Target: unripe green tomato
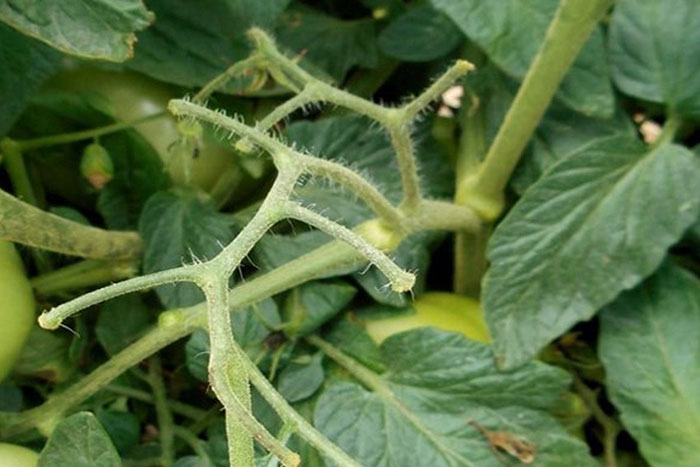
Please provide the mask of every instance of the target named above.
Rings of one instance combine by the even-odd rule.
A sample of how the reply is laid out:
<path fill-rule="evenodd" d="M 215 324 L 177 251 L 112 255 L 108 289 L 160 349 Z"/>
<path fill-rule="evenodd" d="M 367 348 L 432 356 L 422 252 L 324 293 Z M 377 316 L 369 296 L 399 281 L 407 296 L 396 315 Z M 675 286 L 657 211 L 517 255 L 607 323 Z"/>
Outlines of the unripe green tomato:
<path fill-rule="evenodd" d="M 37 464 L 39 456 L 36 452 L 22 446 L 5 443 L 0 443 L 0 467 L 35 467 Z"/>
<path fill-rule="evenodd" d="M 424 294 L 413 303 L 413 313 L 408 313 L 393 317 L 368 321 L 366 325 L 366 330 L 376 343 L 380 343 L 389 336 L 412 329 L 429 326 L 448 331 L 460 332 L 469 339 L 483 343 L 490 343 L 491 339 L 478 301 L 461 295 L 443 292 L 430 292 Z"/>
<path fill-rule="evenodd" d="M 9 242 L 0 241 L 0 382 L 5 378 L 12 368 L 29 334 L 35 319 L 35 302 L 31 286 L 26 276 L 22 262 L 13 244 Z"/>
<path fill-rule="evenodd" d="M 62 72 L 53 79 L 50 85 L 56 88 L 76 92 L 96 93 L 103 96 L 108 102 L 114 117 L 121 122 L 131 121 L 152 115 L 167 110 L 167 105 L 170 99 L 182 97 L 173 88 L 142 75 L 126 72 L 113 72 L 84 67 L 78 67 L 73 70 Z M 223 172 L 236 164 L 231 151 L 211 141 L 205 137 L 192 164 L 192 182 L 198 187 L 208 192 Z M 165 164 L 169 163 L 171 145 L 180 139 L 181 135 L 178 130 L 178 123 L 170 114 L 164 117 L 140 124 L 134 127 L 150 144 L 159 155 Z M 179 184 L 183 180 L 177 180 L 178 174 L 171 174 Z"/>
<path fill-rule="evenodd" d="M 112 160 L 107 150 L 101 145 L 95 142 L 87 146 L 84 150 L 82 155 L 80 167 L 81 173 L 93 187 L 99 190 L 103 188 L 114 176 L 114 168 Z"/>

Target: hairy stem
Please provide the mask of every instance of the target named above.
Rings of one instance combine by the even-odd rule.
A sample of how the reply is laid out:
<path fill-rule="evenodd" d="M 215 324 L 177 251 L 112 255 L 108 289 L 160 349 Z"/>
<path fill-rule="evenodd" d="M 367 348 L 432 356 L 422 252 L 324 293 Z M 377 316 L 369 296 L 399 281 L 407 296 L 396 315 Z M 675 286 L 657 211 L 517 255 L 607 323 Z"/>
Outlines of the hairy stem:
<path fill-rule="evenodd" d="M 457 198 L 463 200 L 478 211 L 485 219 L 493 220 L 500 214 L 504 206 L 504 189 L 526 146 L 562 80 L 581 49 L 602 16 L 614 0 L 562 0 L 536 56 L 529 69 L 513 101 L 497 134 L 476 174 L 472 177 L 464 180 L 458 190 Z"/>
<path fill-rule="evenodd" d="M 223 73 L 215 77 L 208 83 L 193 97 L 193 101 L 200 103 L 205 101 L 215 92 L 222 88 L 229 80 L 254 67 L 259 63 L 260 59 L 255 55 L 244 60 L 237 62 L 230 67 Z"/>
<path fill-rule="evenodd" d="M 65 319 L 89 307 L 118 296 L 175 282 L 194 282 L 197 277 L 195 272 L 198 266 L 185 266 L 178 268 L 172 269 L 130 279 L 95 290 L 51 309 L 41 314 L 38 320 L 40 325 L 46 329 L 57 329 Z"/>
<path fill-rule="evenodd" d="M 313 226 L 335 238 L 339 239 L 350 245 L 373 264 L 378 267 L 389 280 L 394 291 L 403 292 L 410 290 L 415 282 L 415 275 L 407 272 L 399 267 L 383 253 L 361 237 L 349 229 L 326 218 L 294 202 L 287 202 L 284 212 L 287 216 L 301 221 Z"/>
<path fill-rule="evenodd" d="M 247 359 L 246 362 L 250 379 L 253 384 L 264 398 L 275 410 L 282 419 L 284 423 L 296 428 L 296 433 L 303 438 L 322 453 L 326 457 L 340 466 L 359 467 L 359 464 L 356 462 L 337 446 L 331 442 L 294 409 L 276 390 L 253 362 Z"/>
<path fill-rule="evenodd" d="M 0 239 L 7 240 L 37 248 L 64 254 L 94 259 L 104 259 L 127 260 L 140 258 L 142 247 L 141 240 L 137 233 L 110 231 L 84 225 L 47 212 L 25 203 L 0 189 Z"/>
<path fill-rule="evenodd" d="M 247 372 L 241 361 L 246 358 L 239 352 L 234 343 L 229 314 L 228 296 L 225 281 L 219 281 L 214 276 L 212 281 L 203 284 L 202 289 L 206 296 L 208 307 L 210 346 L 209 371 L 209 378 L 213 391 L 226 409 L 225 417 L 230 465 L 239 465 L 243 467 L 252 467 L 254 463 L 254 453 L 252 441 L 252 434 L 240 421 L 241 412 L 251 412 L 251 398 Z"/>
<path fill-rule="evenodd" d="M 398 227 L 402 225 L 404 221 L 404 215 L 396 208 L 381 194 L 377 188 L 357 173 L 346 167 L 336 163 L 315 157 L 301 155 L 298 157 L 303 166 L 305 171 L 313 175 L 322 177 L 337 183 L 347 188 L 353 194 L 363 200 L 378 217 L 385 221 L 393 227 Z"/>

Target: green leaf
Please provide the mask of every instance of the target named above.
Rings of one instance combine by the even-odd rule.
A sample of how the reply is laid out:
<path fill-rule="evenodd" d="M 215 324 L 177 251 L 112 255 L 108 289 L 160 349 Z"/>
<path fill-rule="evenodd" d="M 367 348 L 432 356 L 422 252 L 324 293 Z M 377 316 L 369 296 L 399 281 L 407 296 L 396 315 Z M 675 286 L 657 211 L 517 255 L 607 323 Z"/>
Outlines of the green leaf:
<path fill-rule="evenodd" d="M 150 327 L 153 321 L 148 308 L 138 295 L 128 294 L 111 300 L 101 305 L 95 328 L 97 340 L 109 355 L 115 355 L 144 334 Z"/>
<path fill-rule="evenodd" d="M 0 385 L 0 411 L 5 412 L 19 412 L 22 408 L 24 404 L 23 401 L 24 400 L 22 391 L 18 386 Z"/>
<path fill-rule="evenodd" d="M 166 188 L 170 185 L 170 181 L 159 155 L 151 145 L 139 134 L 135 131 L 126 131 L 107 136 L 100 139 L 101 144 L 108 150 L 114 164 L 114 178 L 100 191 L 97 207 L 105 222 L 110 229 L 119 230 L 129 230 L 137 228 L 140 214 L 147 200 L 155 193 Z"/>
<path fill-rule="evenodd" d="M 352 67 L 372 68 L 376 66 L 378 61 L 378 51 L 376 40 L 375 22 L 371 19 L 342 20 L 307 7 L 292 7 L 283 14 L 276 32 L 277 39 L 281 46 L 288 49 L 293 54 L 304 53 L 304 58 L 328 72 L 334 79 L 340 81 Z"/>
<path fill-rule="evenodd" d="M 111 410 L 101 410 L 97 410 L 97 417 L 115 446 L 120 455 L 125 455 L 138 444 L 139 441 L 141 428 L 139 420 L 136 415 L 130 412 Z"/>
<path fill-rule="evenodd" d="M 490 241 L 487 253 L 491 266 L 485 278 L 483 302 L 497 357 L 504 368 L 511 368 L 529 360 L 545 345 L 579 321 L 586 320 L 623 290 L 633 287 L 658 267 L 670 246 L 676 242 L 698 215 L 700 201 L 694 188 L 700 176 L 700 162 L 684 147 L 669 144 L 650 150 L 637 140 L 625 137 L 611 137 L 593 143 L 559 162 L 541 179 L 529 189 L 497 228 Z"/>
<path fill-rule="evenodd" d="M 233 63 L 248 56 L 248 48 L 243 36 L 244 29 L 240 30 L 233 29 L 237 19 L 233 17 L 226 2 L 218 0 L 201 0 L 195 3 L 183 0 L 151 0 L 148 5 L 155 13 L 157 18 L 153 26 L 140 35 L 134 59 L 127 63 L 128 67 L 160 80 L 184 86 L 201 86 L 225 70 Z"/>
<path fill-rule="evenodd" d="M 695 0 L 620 0 L 615 9 L 610 27 L 609 43 L 612 72 L 616 85 L 625 93 L 642 99 L 666 104 L 670 112 L 682 114 L 700 120 L 700 76 L 697 72 L 697 65 L 700 61 L 700 4 Z"/>
<path fill-rule="evenodd" d="M 58 467 L 62 466 L 81 467 L 120 467 L 122 463 L 118 454 L 108 435 L 95 416 L 89 412 L 80 412 L 62 420 L 56 427 L 39 457 L 38 467 Z"/>
<path fill-rule="evenodd" d="M 322 363 L 323 354 L 317 353 L 316 355 L 306 358 L 306 361 L 293 360 L 281 371 L 277 383 L 277 387 L 280 393 L 291 403 L 298 402 L 308 398 L 314 394 L 322 384 L 324 380 L 324 373 Z"/>
<path fill-rule="evenodd" d="M 503 460 L 495 456 L 484 436 L 470 421 L 490 430 L 502 430 L 536 445 L 534 465 L 559 466 L 570 463 L 579 466 L 598 465 L 588 454 L 584 443 L 570 436 L 546 413 L 570 382 L 565 372 L 535 361 L 515 371 L 501 372 L 496 367 L 489 347 L 468 340 L 461 335 L 425 328 L 394 335 L 382 344 L 381 349 L 388 371 L 377 378 L 375 391 L 370 391 L 353 382 L 332 382 L 318 400 L 314 416 L 315 425 L 362 465 L 381 466 L 452 466 L 457 465 L 502 466 Z"/>
<path fill-rule="evenodd" d="M 255 25 L 270 28 L 290 0 L 201 0 L 194 2 L 183 0 L 150 0 L 147 5 L 156 13 L 156 20 L 153 26 L 140 35 L 135 57 L 127 63 L 128 67 L 163 81 L 189 87 L 202 86 L 237 61 L 247 57 L 250 48 L 244 34 L 250 26 Z M 234 79 L 232 84 L 223 91 L 235 92 L 241 90 L 241 82 Z"/>
<path fill-rule="evenodd" d="M 3 109 L 0 113 L 0 137 L 5 135 L 21 112 L 23 111 L 31 96 L 39 87 L 44 80 L 57 70 L 60 63 L 60 55 L 42 44 L 30 38 L 25 37 L 4 24 L 0 23 L 0 61 L 3 65 L 3 71 L 0 75 L 0 93 L 3 97 Z"/>
<path fill-rule="evenodd" d="M 34 326 L 22 350 L 14 368 L 14 373 L 26 375 L 37 376 L 50 381 L 62 381 L 72 371 L 68 357 L 71 340 L 68 335 L 50 331 Z"/>
<path fill-rule="evenodd" d="M 412 62 L 424 62 L 439 58 L 447 54 L 457 46 L 462 40 L 462 35 L 451 20 L 441 12 L 437 11 L 429 6 L 424 6 L 409 10 L 392 21 L 381 33 L 378 40 L 378 44 L 383 53 L 400 60 Z"/>
<path fill-rule="evenodd" d="M 536 54 L 560 0 L 512 0 L 492 1 L 470 0 L 431 0 L 434 7 L 448 15 L 467 36 L 479 45 L 493 62 L 509 75 L 518 79 L 523 78 Z M 556 95 L 561 101 L 574 110 L 591 116 L 608 117 L 613 114 L 613 96 L 602 31 L 597 28 L 584 46 L 562 83 Z"/>
<path fill-rule="evenodd" d="M 381 372 L 385 371 L 386 367 L 382 359 L 378 346 L 366 331 L 364 326 L 359 321 L 352 313 L 348 313 L 340 319 L 335 322 L 329 332 L 324 336 L 326 340 L 341 350 L 348 355 L 354 358 L 374 371 Z"/>
<path fill-rule="evenodd" d="M 636 440 L 645 459 L 653 466 L 666 466 L 689 467 L 700 465 L 700 365 L 700 284 L 695 276 L 667 262 L 658 272 L 634 290 L 625 293 L 601 312 L 601 329 L 599 352 L 606 370 L 607 391 L 616 407 L 620 410 L 622 422 Z"/>
<path fill-rule="evenodd" d="M 141 0 L 64 0 L 57 2 L 50 0 L 0 0 L 0 19 L 25 34 L 38 39 L 63 52 L 81 57 L 122 62 L 133 56 L 133 46 L 136 39 L 134 32 L 145 29 L 153 20 L 153 14 L 146 9 Z"/>
<path fill-rule="evenodd" d="M 233 240 L 233 232 L 228 217 L 218 213 L 214 204 L 206 195 L 184 190 L 174 190 L 157 193 L 150 198 L 145 205 L 139 221 L 139 229 L 144 241 L 144 252 L 143 267 L 145 274 L 182 266 L 183 264 L 211 259 L 219 253 L 221 249 Z M 194 284 L 188 283 L 163 285 L 155 289 L 165 307 L 173 308 L 193 305 L 204 300 L 203 294 Z"/>
<path fill-rule="evenodd" d="M 303 336 L 313 332 L 341 311 L 353 299 L 357 292 L 356 288 L 342 281 L 323 282 L 319 281 L 311 281 L 294 288 L 287 297 L 284 308 L 285 322 L 286 320 L 285 333 L 289 336 Z"/>
<path fill-rule="evenodd" d="M 632 122 L 617 105 L 616 112 L 611 119 L 599 119 L 573 113 L 562 105 L 554 102 L 548 110 L 537 129 L 533 138 L 530 150 L 524 154 L 510 182 L 516 191 L 521 194 L 544 174 L 553 164 L 577 151 L 592 141 L 606 137 L 625 135 L 631 137 L 636 136 L 637 130 Z"/>

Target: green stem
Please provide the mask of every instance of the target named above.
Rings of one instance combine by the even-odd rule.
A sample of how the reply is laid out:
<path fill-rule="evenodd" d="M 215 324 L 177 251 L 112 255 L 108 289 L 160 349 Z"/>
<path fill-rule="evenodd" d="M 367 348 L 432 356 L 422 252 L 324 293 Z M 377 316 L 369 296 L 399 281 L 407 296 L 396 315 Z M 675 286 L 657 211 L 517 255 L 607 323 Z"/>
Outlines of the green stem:
<path fill-rule="evenodd" d="M 175 426 L 174 431 L 175 435 L 187 443 L 195 454 L 201 459 L 205 466 L 210 467 L 214 465 L 205 448 L 204 450 L 202 441 L 195 435 L 186 428 Z"/>
<path fill-rule="evenodd" d="M 0 143 L 0 150 L 5 156 L 5 164 L 17 197 L 25 202 L 34 206 L 38 205 L 37 197 L 35 196 L 31 181 L 24 161 L 23 150 L 20 143 L 5 137 Z"/>
<path fill-rule="evenodd" d="M 70 411 L 107 385 L 126 370 L 173 342 L 191 333 L 196 327 L 196 315 L 181 319 L 176 326 L 158 326 L 122 351 L 101 365 L 94 371 L 63 391 L 53 394 L 40 406 L 18 413 L 0 413 L 0 438 L 5 438 L 37 427 L 43 434 L 48 435 L 52 432 L 56 424 Z"/>
<path fill-rule="evenodd" d="M 238 62 L 230 67 L 223 73 L 215 77 L 208 83 L 194 96 L 193 101 L 198 103 L 206 101 L 211 95 L 222 87 L 231 79 L 247 70 L 255 67 L 261 60 L 257 57 L 253 56 Z"/>
<path fill-rule="evenodd" d="M 605 465 L 608 467 L 617 467 L 616 450 L 616 444 L 617 438 L 621 430 L 619 423 L 604 412 L 598 403 L 598 398 L 597 393 L 586 385 L 578 376 L 574 374 L 573 385 L 576 391 L 591 411 L 594 418 L 603 429 L 603 442 Z"/>
<path fill-rule="evenodd" d="M 154 355 L 149 358 L 149 370 L 148 379 L 152 389 L 155 405 L 161 444 L 161 461 L 164 467 L 169 467 L 173 465 L 175 458 L 174 440 L 175 426 L 172 414 L 168 405 L 167 394 L 163 380 L 162 369 L 159 357 Z"/>
<path fill-rule="evenodd" d="M 682 125 L 683 121 L 681 117 L 677 115 L 669 115 L 666 121 L 663 126 L 661 133 L 657 139 L 652 145 L 652 149 L 656 148 L 669 143 L 672 143 L 678 131 Z"/>
<path fill-rule="evenodd" d="M 486 227 L 473 232 L 459 232 L 455 233 L 454 252 L 454 267 L 453 288 L 456 293 L 470 296 L 479 300 L 481 289 L 481 281 L 487 267 L 486 248 L 491 229 Z M 456 170 L 456 181 L 458 190 L 462 182 L 472 175 L 480 163 L 486 151 L 486 141 L 484 123 L 484 111 L 477 101 L 466 103 L 460 113 L 461 134 L 457 151 Z M 454 201 L 459 204 L 465 203 L 458 198 Z"/>
<path fill-rule="evenodd" d="M 151 404 L 154 404 L 154 398 L 152 395 L 145 391 L 130 387 L 112 383 L 104 389 L 115 394 L 123 396 L 143 402 Z M 201 419 L 207 412 L 201 409 L 172 399 L 167 399 L 167 405 L 172 412 L 194 420 Z"/>
<path fill-rule="evenodd" d="M 23 152 L 19 144 L 8 137 L 0 141 L 0 152 L 5 153 L 5 164 L 15 192 L 20 200 L 24 200 L 28 205 L 37 206 L 39 205 L 38 199 L 35 193 L 26 165 Z M 50 271 L 52 267 L 51 262 L 43 251 L 32 249 L 31 253 L 38 271 L 42 273 Z M 36 230 L 36 223 L 34 227 Z"/>
<path fill-rule="evenodd" d="M 378 394 L 394 398 L 393 394 L 387 386 L 385 381 L 377 374 L 367 368 L 354 359 L 346 355 L 336 347 L 315 335 L 311 335 L 304 338 L 307 342 L 320 349 L 326 355 L 337 363 L 367 387 Z"/>
<path fill-rule="evenodd" d="M 458 190 L 457 197 L 464 200 L 486 219 L 495 220 L 505 207 L 504 191 L 507 183 L 520 158 L 522 153 L 561 82 L 581 49 L 602 16 L 614 0 L 562 0 L 537 54 L 528 71 L 483 162 L 474 176 L 464 180 Z"/>
<path fill-rule="evenodd" d="M 34 247 L 59 253 L 94 259 L 139 259 L 143 248 L 139 235 L 134 232 L 125 232 L 109 231 L 84 225 L 47 212 L 25 203 L 0 189 L 0 239 L 7 240 Z"/>
<path fill-rule="evenodd" d="M 247 369 L 251 381 L 255 386 L 263 397 L 275 410 L 282 419 L 284 424 L 288 424 L 296 428 L 296 433 L 321 452 L 326 457 L 337 465 L 345 467 L 360 467 L 360 465 L 351 458 L 337 446 L 331 442 L 315 428 L 291 406 L 277 391 L 267 378 L 263 375 L 255 364 L 247 358 L 246 361 Z"/>
<path fill-rule="evenodd" d="M 132 277 L 138 272 L 138 262 L 134 260 L 111 261 L 89 260 L 84 260 L 30 279 L 31 284 L 37 294 L 44 297 L 77 290 Z"/>
<path fill-rule="evenodd" d="M 168 116 L 168 112 L 164 111 L 156 114 L 125 122 L 119 122 L 87 130 L 48 136 L 32 139 L 15 141 L 15 143 L 21 151 L 25 151 L 86 140 L 97 138 L 112 133 L 128 129 L 150 121 Z"/>

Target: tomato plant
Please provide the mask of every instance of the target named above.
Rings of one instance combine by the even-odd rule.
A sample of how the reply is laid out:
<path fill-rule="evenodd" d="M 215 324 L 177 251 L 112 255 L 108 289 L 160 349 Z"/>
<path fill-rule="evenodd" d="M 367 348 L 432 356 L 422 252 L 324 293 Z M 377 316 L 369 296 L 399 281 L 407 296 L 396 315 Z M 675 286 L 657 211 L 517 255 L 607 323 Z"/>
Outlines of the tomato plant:
<path fill-rule="evenodd" d="M 0 338 L 0 442 L 41 450 L 36 465 L 67 466 L 473 466 L 697 466 L 700 411 L 700 259 L 699 132 L 700 110 L 700 8 L 697 0 L 511 0 L 504 2 L 481 0 L 254 0 L 186 2 L 174 0 L 65 0 L 61 2 L 0 2 Z M 24 345 L 36 308 L 43 310 Z M 12 244 L 22 244 L 21 260 Z"/>

